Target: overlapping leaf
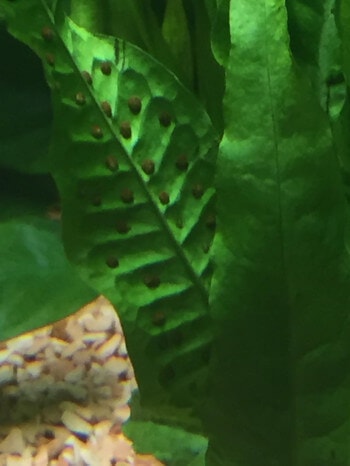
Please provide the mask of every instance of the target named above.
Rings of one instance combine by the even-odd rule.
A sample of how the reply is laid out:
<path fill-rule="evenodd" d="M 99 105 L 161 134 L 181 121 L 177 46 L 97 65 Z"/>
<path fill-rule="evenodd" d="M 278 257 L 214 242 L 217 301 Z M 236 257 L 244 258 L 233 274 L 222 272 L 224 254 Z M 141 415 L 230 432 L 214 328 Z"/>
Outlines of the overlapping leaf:
<path fill-rule="evenodd" d="M 213 248 L 216 264 L 212 288 L 212 311 L 216 333 L 210 380 L 212 397 L 207 407 L 210 442 L 207 461 L 209 465 L 272 466 L 344 466 L 349 463 L 350 345 L 350 275 L 349 258 L 345 244 L 348 215 L 337 159 L 328 122 L 306 77 L 293 64 L 290 53 L 285 2 L 280 0 L 250 2 L 237 0 L 230 4 L 231 51 L 226 71 L 225 130 L 218 157 L 218 177 L 217 202 L 218 230 Z"/>
<path fill-rule="evenodd" d="M 191 406 L 195 400 L 199 401 L 209 352 L 211 335 L 208 317 L 208 291 L 211 273 L 209 250 L 215 228 L 213 180 L 216 150 L 215 134 L 204 110 L 171 73 L 141 50 L 121 40 L 104 37 L 94 37 L 67 19 L 64 24 L 57 25 L 45 3 L 19 1 L 8 7 L 7 18 L 11 32 L 32 46 L 47 64 L 47 75 L 53 91 L 54 112 L 53 171 L 62 197 L 64 242 L 68 255 L 90 282 L 117 305 L 124 328 L 130 353 L 144 400 L 161 405 L 171 401 L 184 406 Z M 30 14 L 32 30 L 23 24 Z"/>

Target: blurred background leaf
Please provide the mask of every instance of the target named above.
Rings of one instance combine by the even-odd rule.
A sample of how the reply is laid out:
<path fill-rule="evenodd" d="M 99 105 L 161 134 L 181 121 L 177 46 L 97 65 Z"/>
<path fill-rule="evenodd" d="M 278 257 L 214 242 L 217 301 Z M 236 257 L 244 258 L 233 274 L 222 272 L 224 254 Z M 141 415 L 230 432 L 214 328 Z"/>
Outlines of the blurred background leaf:
<path fill-rule="evenodd" d="M 50 92 L 45 80 L 43 69 L 40 59 L 28 47 L 11 36 L 2 25 L 0 29 L 0 52 L 2 57 L 6 56 L 6 66 L 1 66 L 0 80 L 0 166 L 13 168 L 23 172 L 42 173 L 49 171 L 48 151 L 51 133 L 52 114 Z"/>

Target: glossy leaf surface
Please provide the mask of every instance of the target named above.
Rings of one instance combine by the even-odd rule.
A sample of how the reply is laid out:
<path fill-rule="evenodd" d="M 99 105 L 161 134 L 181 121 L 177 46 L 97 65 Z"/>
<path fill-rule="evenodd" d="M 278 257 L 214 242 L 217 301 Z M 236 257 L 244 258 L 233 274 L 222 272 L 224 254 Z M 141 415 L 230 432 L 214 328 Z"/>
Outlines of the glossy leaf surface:
<path fill-rule="evenodd" d="M 121 40 L 92 35 L 69 20 L 56 25 L 49 9 L 34 2 L 20 6 L 37 17 L 35 29 L 24 32 L 19 8 L 10 24 L 11 29 L 33 47 L 46 63 L 48 79 L 53 90 L 54 116 L 53 172 L 61 194 L 63 206 L 63 236 L 67 254 L 91 284 L 115 303 L 120 314 L 142 395 L 149 403 L 166 404 L 170 400 L 184 407 L 200 402 L 210 348 L 211 335 L 208 314 L 208 293 L 211 271 L 208 251 L 210 247 L 215 228 L 213 179 L 217 144 L 210 120 L 201 106 L 173 75 L 143 51 Z"/>

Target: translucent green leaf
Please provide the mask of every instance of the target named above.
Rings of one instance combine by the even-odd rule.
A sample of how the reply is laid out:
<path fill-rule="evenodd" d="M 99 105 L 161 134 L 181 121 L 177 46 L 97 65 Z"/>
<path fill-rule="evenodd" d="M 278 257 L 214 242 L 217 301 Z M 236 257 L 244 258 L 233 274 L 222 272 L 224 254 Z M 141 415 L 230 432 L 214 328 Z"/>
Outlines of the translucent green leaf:
<path fill-rule="evenodd" d="M 215 229 L 213 182 L 217 141 L 210 120 L 198 102 L 166 68 L 138 48 L 118 39 L 93 36 L 67 19 L 64 24 L 55 24 L 49 9 L 34 2 L 11 4 L 7 17 L 11 32 L 30 44 L 46 63 L 47 76 L 53 91 L 54 116 L 53 171 L 61 194 L 63 207 L 63 235 L 66 250 L 70 258 L 94 287 L 117 305 L 144 403 L 166 406 L 169 401 L 183 407 L 201 403 L 211 340 L 211 331 L 208 313 L 208 292 L 211 275 L 211 266 L 208 253 Z M 30 31 L 22 19 L 29 16 L 34 18 Z"/>
<path fill-rule="evenodd" d="M 321 109 L 307 79 L 291 61 L 285 4 L 282 0 L 252 2 L 237 0 L 230 5 L 231 51 L 226 71 L 225 132 L 218 155 L 217 196 L 218 231 L 213 248 L 216 266 L 212 286 L 211 299 L 215 341 L 210 375 L 211 397 L 206 410 L 210 442 L 207 460 L 209 465 L 275 466 L 327 466 L 334 464 L 345 466 L 349 461 L 350 418 L 347 411 L 350 401 L 350 329 L 349 325 L 350 291 L 349 258 L 345 243 L 348 214 L 338 164 L 326 115 Z"/>

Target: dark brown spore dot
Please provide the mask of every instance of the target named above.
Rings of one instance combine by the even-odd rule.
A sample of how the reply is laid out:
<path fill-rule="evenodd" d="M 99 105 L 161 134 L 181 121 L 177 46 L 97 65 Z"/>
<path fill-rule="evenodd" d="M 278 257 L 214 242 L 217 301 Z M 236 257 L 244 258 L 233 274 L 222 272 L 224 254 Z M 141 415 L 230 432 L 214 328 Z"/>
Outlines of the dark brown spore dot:
<path fill-rule="evenodd" d="M 154 275 L 149 275 L 145 277 L 143 281 L 146 286 L 151 289 L 157 289 L 160 284 L 160 279 L 158 276 Z"/>
<path fill-rule="evenodd" d="M 113 457 L 110 461 L 110 466 L 116 466 L 117 464 L 117 460 L 114 458 Z"/>
<path fill-rule="evenodd" d="M 94 207 L 98 207 L 101 206 L 102 202 L 102 200 L 100 196 L 97 196 L 93 198 L 91 202 Z"/>
<path fill-rule="evenodd" d="M 149 175 L 153 174 L 155 169 L 155 165 L 153 161 L 150 159 L 145 159 L 142 163 L 141 167 L 145 174 Z"/>
<path fill-rule="evenodd" d="M 152 323 L 157 326 L 162 326 L 165 324 L 166 320 L 166 316 L 164 312 L 162 311 L 158 311 L 154 313 L 152 317 Z"/>
<path fill-rule="evenodd" d="M 125 203 L 130 204 L 134 202 L 134 196 L 133 191 L 128 188 L 124 188 L 121 193 L 121 200 Z"/>
<path fill-rule="evenodd" d="M 130 122 L 126 121 L 120 124 L 120 132 L 124 139 L 130 139 L 132 135 L 131 127 Z"/>
<path fill-rule="evenodd" d="M 166 192 L 164 191 L 159 194 L 159 199 L 161 203 L 161 204 L 166 205 L 169 203 L 170 197 L 169 199 L 169 194 Z"/>
<path fill-rule="evenodd" d="M 75 97 L 75 100 L 78 105 L 84 105 L 86 103 L 86 99 L 84 94 L 82 92 L 78 92 Z"/>
<path fill-rule="evenodd" d="M 105 162 L 106 166 L 109 170 L 113 172 L 118 170 L 119 166 L 118 162 L 115 156 L 111 155 L 107 157 Z"/>
<path fill-rule="evenodd" d="M 159 120 L 160 124 L 164 127 L 166 127 L 170 126 L 171 122 L 172 122 L 172 118 L 169 112 L 165 111 L 159 115 Z"/>
<path fill-rule="evenodd" d="M 101 139 L 103 136 L 103 132 L 101 127 L 97 125 L 94 125 L 91 129 L 91 133 L 94 138 L 97 139 Z"/>
<path fill-rule="evenodd" d="M 211 230 L 215 230 L 216 226 L 216 218 L 214 214 L 209 214 L 206 219 L 205 223 L 207 227 Z"/>
<path fill-rule="evenodd" d="M 49 66 L 54 66 L 55 62 L 55 58 L 53 54 L 49 53 L 48 53 L 45 55 L 46 61 L 47 62 Z"/>
<path fill-rule="evenodd" d="M 131 112 L 135 115 L 139 114 L 141 110 L 142 106 L 142 103 L 140 98 L 136 96 L 133 96 L 128 99 L 128 106 Z"/>
<path fill-rule="evenodd" d="M 110 103 L 106 101 L 103 101 L 101 104 L 101 108 L 107 117 L 111 118 L 112 116 L 112 111 Z"/>
<path fill-rule="evenodd" d="M 100 67 L 101 71 L 103 74 L 108 76 L 110 75 L 112 70 L 111 63 L 110 61 L 106 61 L 102 63 Z"/>
<path fill-rule="evenodd" d="M 188 169 L 189 163 L 186 155 L 184 154 L 180 154 L 176 161 L 176 166 L 179 170 L 184 171 L 185 171 Z"/>
<path fill-rule="evenodd" d="M 87 83 L 87 84 L 92 85 L 92 78 L 90 73 L 86 71 L 82 71 L 82 76 Z"/>
<path fill-rule="evenodd" d="M 106 264 L 108 267 L 113 269 L 119 266 L 119 261 L 117 257 L 115 256 L 109 256 L 106 261 Z"/>
<path fill-rule="evenodd" d="M 199 182 L 192 187 L 192 193 L 195 199 L 200 199 L 204 193 L 204 191 L 203 184 L 202 186 Z"/>
<path fill-rule="evenodd" d="M 41 34 L 44 40 L 48 42 L 51 42 L 54 38 L 54 32 L 50 27 L 46 26 L 42 28 Z"/>
<path fill-rule="evenodd" d="M 125 221 L 121 220 L 117 222 L 116 227 L 117 232 L 121 234 L 127 234 L 131 229 L 130 225 Z"/>

